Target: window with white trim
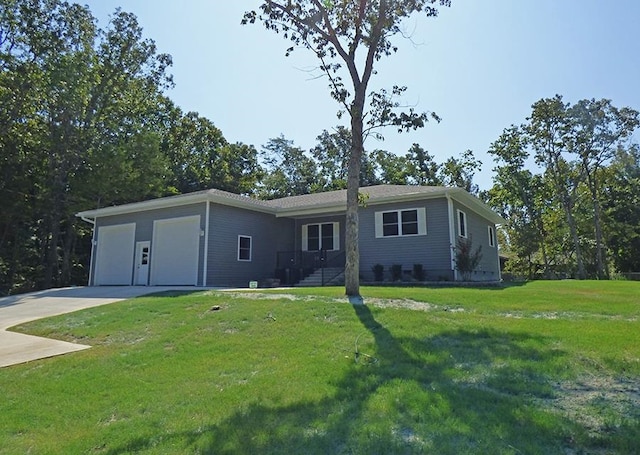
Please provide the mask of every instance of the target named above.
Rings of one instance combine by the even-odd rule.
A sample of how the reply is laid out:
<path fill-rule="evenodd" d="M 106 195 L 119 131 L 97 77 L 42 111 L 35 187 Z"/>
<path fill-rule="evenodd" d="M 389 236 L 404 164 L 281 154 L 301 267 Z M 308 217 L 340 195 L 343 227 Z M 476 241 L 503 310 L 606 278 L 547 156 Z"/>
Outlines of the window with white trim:
<path fill-rule="evenodd" d="M 426 235 L 426 209 L 424 207 L 420 208 L 388 211 L 375 213 L 375 234 L 377 238 L 386 237 L 395 237 L 421 235 Z"/>
<path fill-rule="evenodd" d="M 252 261 L 252 237 L 250 236 L 238 235 L 238 261 Z"/>
<path fill-rule="evenodd" d="M 322 250 L 335 251 L 340 249 L 339 230 L 339 222 L 331 222 L 329 223 L 318 223 L 303 225 L 302 228 L 302 251 L 320 251 Z"/>
<path fill-rule="evenodd" d="M 458 232 L 460 237 L 466 238 L 467 236 L 467 222 L 466 213 L 460 210 L 457 210 L 458 220 Z"/>
<path fill-rule="evenodd" d="M 488 230 L 489 242 L 490 247 L 495 247 L 495 231 L 493 227 L 492 226 L 488 226 Z"/>

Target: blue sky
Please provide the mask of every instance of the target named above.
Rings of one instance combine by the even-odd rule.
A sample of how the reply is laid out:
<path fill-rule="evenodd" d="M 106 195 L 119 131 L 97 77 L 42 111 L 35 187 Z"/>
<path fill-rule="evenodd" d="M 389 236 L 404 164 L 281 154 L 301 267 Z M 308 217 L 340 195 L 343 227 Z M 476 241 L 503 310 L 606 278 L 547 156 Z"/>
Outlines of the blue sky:
<path fill-rule="evenodd" d="M 587 98 L 608 98 L 618 107 L 640 108 L 640 2 L 632 0 L 453 0 L 451 8 L 444 8 L 438 18 L 415 17 L 403 24 L 410 39 L 398 38 L 399 52 L 379 63 L 372 87 L 408 86 L 408 90 L 403 101 L 421 111 L 433 111 L 443 118 L 441 123 L 431 123 L 416 132 L 399 134 L 392 130 L 384 131 L 385 140 L 381 142 L 371 138 L 365 143 L 368 150 L 379 148 L 404 155 L 414 142 L 430 151 L 439 163 L 470 148 L 483 163 L 482 172 L 475 177 L 482 190 L 490 187 L 494 164 L 485 151 L 507 126 L 524 122 L 536 100 L 560 94 L 570 103 Z M 258 25 L 240 26 L 243 11 L 256 8 L 261 2 L 252 0 L 184 0 L 85 0 L 103 27 L 117 6 L 137 15 L 146 37 L 156 41 L 159 51 L 172 54 L 174 63 L 171 69 L 176 85 L 167 95 L 185 111 L 195 111 L 214 122 L 229 141 L 252 144 L 259 148 L 271 138 L 283 135 L 305 149 L 312 147 L 321 131 L 347 122 L 336 118 L 338 106 L 329 96 L 326 79 L 316 79 L 310 71 L 318 64 L 305 49 L 296 50 L 290 57 L 283 56 L 289 42 Z M 632 139 L 640 142 L 640 131 Z"/>

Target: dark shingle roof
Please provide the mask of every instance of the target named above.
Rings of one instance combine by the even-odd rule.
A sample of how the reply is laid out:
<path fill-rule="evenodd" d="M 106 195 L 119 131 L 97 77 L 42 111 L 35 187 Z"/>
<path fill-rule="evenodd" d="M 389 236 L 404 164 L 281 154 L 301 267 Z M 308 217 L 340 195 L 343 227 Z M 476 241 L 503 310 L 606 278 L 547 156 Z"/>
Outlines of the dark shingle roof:
<path fill-rule="evenodd" d="M 256 211 L 271 213 L 277 216 L 301 216 L 342 211 L 346 210 L 347 191 L 342 190 L 288 197 L 266 201 L 215 189 L 210 189 L 191 193 L 146 201 L 80 212 L 77 216 L 90 218 L 100 216 L 106 216 L 196 203 L 208 201 L 225 205 L 229 205 Z M 479 212 L 489 219 L 497 223 L 505 222 L 500 217 L 481 201 L 460 188 L 451 188 L 436 186 L 378 185 L 360 188 L 360 193 L 368 195 L 367 205 L 425 199 L 436 197 L 451 197 Z"/>
<path fill-rule="evenodd" d="M 320 205 L 327 205 L 331 204 L 340 205 L 346 205 L 347 195 L 346 189 L 333 191 L 288 197 L 269 201 L 269 204 L 273 207 L 280 209 L 309 208 Z M 368 202 L 372 203 L 401 196 L 414 195 L 441 195 L 446 188 L 442 187 L 428 186 L 386 185 L 377 185 L 368 187 L 361 187 L 359 192 L 368 195 Z"/>

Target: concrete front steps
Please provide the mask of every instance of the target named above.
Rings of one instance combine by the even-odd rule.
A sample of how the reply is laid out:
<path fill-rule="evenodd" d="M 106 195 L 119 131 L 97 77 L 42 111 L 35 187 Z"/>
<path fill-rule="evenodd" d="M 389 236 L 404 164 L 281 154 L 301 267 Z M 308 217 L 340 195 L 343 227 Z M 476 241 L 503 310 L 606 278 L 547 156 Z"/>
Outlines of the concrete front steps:
<path fill-rule="evenodd" d="M 324 285 L 344 285 L 344 268 L 340 267 L 336 268 L 328 267 L 330 268 L 319 269 L 299 282 L 296 286 L 303 287 L 318 287 L 323 285 L 322 280 L 324 270 L 325 281 Z"/>

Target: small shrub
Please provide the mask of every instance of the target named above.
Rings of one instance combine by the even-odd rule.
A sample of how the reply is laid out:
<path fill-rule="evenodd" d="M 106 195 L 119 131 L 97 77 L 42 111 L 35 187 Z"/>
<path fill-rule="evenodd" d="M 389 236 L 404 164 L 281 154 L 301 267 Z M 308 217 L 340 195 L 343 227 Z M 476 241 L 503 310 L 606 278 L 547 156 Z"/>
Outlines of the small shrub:
<path fill-rule="evenodd" d="M 420 281 L 424 281 L 425 279 L 425 272 L 422 264 L 414 264 L 413 267 L 413 276 L 415 280 Z"/>
<path fill-rule="evenodd" d="M 480 245 L 474 251 L 471 236 L 467 239 L 463 238 L 459 238 L 455 252 L 456 269 L 461 273 L 464 281 L 470 281 L 472 272 L 477 268 L 482 258 L 482 246 Z"/>
<path fill-rule="evenodd" d="M 390 269 L 391 273 L 392 281 L 400 281 L 402 277 L 402 265 L 398 264 L 393 264 Z"/>
<path fill-rule="evenodd" d="M 384 273 L 384 266 L 380 264 L 375 264 L 372 268 L 372 269 L 374 275 L 374 279 L 377 283 L 383 281 Z"/>

